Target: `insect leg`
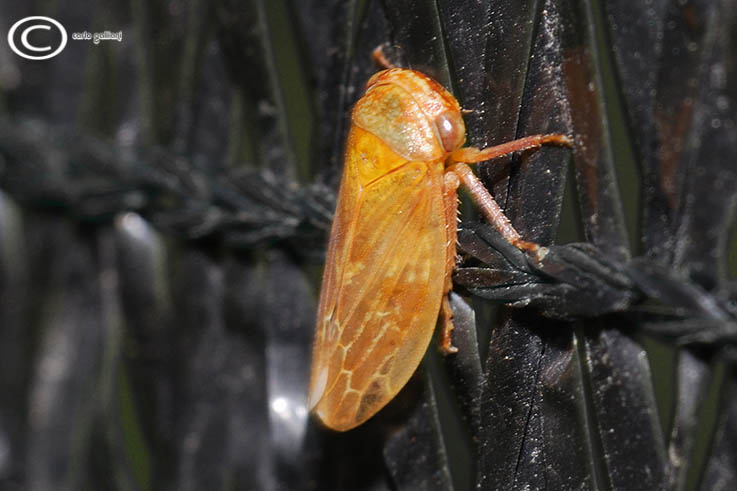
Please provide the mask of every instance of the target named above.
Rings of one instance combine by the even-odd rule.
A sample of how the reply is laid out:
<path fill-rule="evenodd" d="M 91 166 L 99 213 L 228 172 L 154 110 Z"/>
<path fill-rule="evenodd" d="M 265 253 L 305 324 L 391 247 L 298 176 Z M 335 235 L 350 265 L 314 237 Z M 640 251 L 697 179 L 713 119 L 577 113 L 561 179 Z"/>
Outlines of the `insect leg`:
<path fill-rule="evenodd" d="M 456 163 L 448 169 L 457 175 L 468 190 L 475 202 L 489 222 L 494 225 L 506 240 L 520 250 L 533 252 L 539 256 L 544 252 L 544 248 L 533 242 L 524 241 L 486 188 L 475 175 L 469 166 L 464 163 Z"/>
<path fill-rule="evenodd" d="M 446 355 L 455 353 L 459 350 L 452 345 L 451 334 L 454 328 L 452 320 L 453 315 L 448 296 L 452 288 L 452 275 L 456 262 L 456 251 L 458 208 L 457 188 L 460 184 L 458 175 L 453 172 L 446 172 L 444 176 L 443 189 L 443 201 L 445 214 L 446 234 L 446 259 L 445 280 L 440 315 L 442 325 L 440 349 Z"/>
<path fill-rule="evenodd" d="M 391 63 L 386 56 L 383 49 L 384 45 L 383 44 L 378 46 L 374 49 L 372 53 L 372 57 L 377 64 L 386 69 L 397 68 L 397 66 Z"/>
<path fill-rule="evenodd" d="M 525 137 L 481 150 L 473 147 L 461 148 L 451 154 L 449 170 L 456 173 L 469 191 L 475 202 L 489 222 L 493 224 L 506 240 L 520 250 L 532 252 L 540 259 L 545 255 L 546 249 L 533 242 L 524 241 L 483 184 L 479 180 L 467 164 L 481 162 L 512 153 L 520 151 L 535 149 L 545 144 L 549 144 L 572 147 L 573 143 L 570 138 L 562 134 L 539 134 Z"/>
<path fill-rule="evenodd" d="M 461 148 L 452 153 L 450 159 L 453 162 L 462 162 L 467 164 L 481 162 L 516 152 L 534 149 L 538 148 L 545 144 L 549 144 L 563 146 L 572 147 L 573 143 L 571 139 L 565 135 L 561 134 L 539 134 L 525 137 L 481 150 L 473 147 L 469 147 Z"/>
<path fill-rule="evenodd" d="M 443 355 L 448 355 L 458 353 L 458 348 L 452 344 L 451 334 L 454 329 L 454 326 L 452 321 L 453 313 L 449 299 L 449 292 L 445 292 L 442 299 L 441 309 L 440 311 L 442 326 L 441 334 L 440 349 Z"/>

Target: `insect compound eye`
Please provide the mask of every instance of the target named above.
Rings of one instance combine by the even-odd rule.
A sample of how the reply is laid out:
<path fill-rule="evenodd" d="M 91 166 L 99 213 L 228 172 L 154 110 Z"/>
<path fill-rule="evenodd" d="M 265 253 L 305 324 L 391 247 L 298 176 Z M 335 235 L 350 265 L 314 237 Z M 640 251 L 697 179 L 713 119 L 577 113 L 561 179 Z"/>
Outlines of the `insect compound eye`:
<path fill-rule="evenodd" d="M 445 151 L 450 153 L 455 150 L 461 145 L 465 130 L 458 122 L 452 113 L 445 112 L 436 117 L 435 122 L 438 135 Z"/>

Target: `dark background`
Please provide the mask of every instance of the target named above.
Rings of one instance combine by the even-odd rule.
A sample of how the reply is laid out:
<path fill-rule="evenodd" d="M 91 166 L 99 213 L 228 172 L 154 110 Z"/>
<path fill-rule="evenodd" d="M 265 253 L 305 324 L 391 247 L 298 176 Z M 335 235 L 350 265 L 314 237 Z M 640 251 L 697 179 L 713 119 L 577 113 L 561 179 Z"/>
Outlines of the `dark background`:
<path fill-rule="evenodd" d="M 737 237 L 734 226 L 737 201 L 737 10 L 731 1 L 427 0 L 30 2 L 0 1 L 0 31 L 28 15 L 49 15 L 64 25 L 71 37 L 65 50 L 50 60 L 28 61 L 14 55 L 0 39 L 0 489 L 366 489 L 733 489 L 737 480 L 737 387 L 735 380 Z M 535 266 L 506 248 L 462 196 L 461 267 L 455 276 L 456 356 L 442 360 L 432 346 L 416 376 L 394 401 L 370 422 L 343 435 L 323 430 L 305 414 L 306 384 L 319 280 L 352 105 L 376 68 L 369 53 L 382 42 L 394 63 L 422 70 L 449 88 L 467 110 L 468 143 L 483 147 L 537 132 L 565 132 L 575 139 L 574 151 L 554 147 L 479 166 L 478 172 L 524 237 L 545 244 L 589 243 L 553 248 L 547 263 Z M 71 32 L 123 31 L 123 42 L 72 41 Z"/>

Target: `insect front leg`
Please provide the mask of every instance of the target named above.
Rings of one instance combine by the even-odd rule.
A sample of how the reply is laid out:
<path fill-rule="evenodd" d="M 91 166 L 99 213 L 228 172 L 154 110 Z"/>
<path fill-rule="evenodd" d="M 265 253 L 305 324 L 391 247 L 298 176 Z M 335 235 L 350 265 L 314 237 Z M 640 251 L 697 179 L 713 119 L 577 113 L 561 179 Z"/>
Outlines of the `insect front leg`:
<path fill-rule="evenodd" d="M 452 345 L 451 334 L 454 328 L 452 320 L 453 314 L 449 299 L 449 293 L 452 288 L 452 274 L 456 264 L 456 247 L 457 235 L 458 203 L 457 190 L 460 184 L 459 176 L 453 172 L 446 172 L 444 176 L 443 189 L 443 199 L 445 215 L 446 233 L 446 255 L 445 282 L 440 313 L 441 323 L 441 337 L 440 350 L 446 355 L 455 353 L 459 350 Z"/>
<path fill-rule="evenodd" d="M 485 217 L 502 235 L 509 243 L 521 250 L 531 252 L 537 255 L 539 260 L 543 258 L 547 250 L 536 243 L 523 240 L 504 213 L 483 184 L 475 175 L 469 166 L 463 163 L 458 163 L 449 168 L 453 173 L 457 174 L 460 179 Z"/>
<path fill-rule="evenodd" d="M 472 147 L 462 148 L 457 150 L 451 154 L 450 159 L 451 164 L 447 170 L 457 174 L 488 221 L 497 228 L 497 229 L 508 242 L 521 250 L 531 252 L 540 260 L 546 255 L 547 249 L 533 242 L 523 240 L 486 188 L 476 176 L 467 164 L 481 162 L 516 152 L 538 148 L 545 144 L 549 144 L 572 147 L 572 142 L 566 135 L 558 134 L 545 134 L 543 135 L 533 135 L 481 150 Z"/>
<path fill-rule="evenodd" d="M 572 141 L 568 136 L 561 134 L 539 134 L 525 137 L 481 150 L 473 147 L 469 147 L 461 148 L 453 152 L 450 157 L 451 162 L 457 162 L 471 164 L 485 161 L 517 152 L 535 149 L 539 148 L 543 145 L 548 144 L 560 146 L 565 146 L 570 148 L 574 145 Z"/>
<path fill-rule="evenodd" d="M 397 68 L 395 64 L 391 63 L 388 58 L 384 52 L 384 44 L 381 44 L 374 49 L 372 53 L 372 57 L 376 63 L 384 69 L 388 69 Z"/>

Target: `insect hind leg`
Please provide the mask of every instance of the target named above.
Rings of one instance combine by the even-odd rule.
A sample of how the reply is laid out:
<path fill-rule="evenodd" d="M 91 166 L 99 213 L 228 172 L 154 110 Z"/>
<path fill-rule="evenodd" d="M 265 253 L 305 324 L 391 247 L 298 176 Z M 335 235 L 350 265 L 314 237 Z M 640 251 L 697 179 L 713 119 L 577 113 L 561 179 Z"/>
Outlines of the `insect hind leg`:
<path fill-rule="evenodd" d="M 452 274 L 456 264 L 456 251 L 458 208 L 458 201 L 457 190 L 460 185 L 459 176 L 453 172 L 446 172 L 443 181 L 443 202 L 445 214 L 446 232 L 446 275 L 440 312 L 441 328 L 441 334 L 440 351 L 446 355 L 455 353 L 459 350 L 452 345 L 451 332 L 455 329 L 452 321 L 453 313 L 449 300 L 449 293 L 452 288 Z"/>
<path fill-rule="evenodd" d="M 443 354 L 446 355 L 454 354 L 458 352 L 458 348 L 452 344 L 451 334 L 454 329 L 454 325 L 452 320 L 453 316 L 452 306 L 451 308 L 448 292 L 443 295 L 440 315 L 442 324 L 441 327 L 441 332 L 440 349 Z"/>

